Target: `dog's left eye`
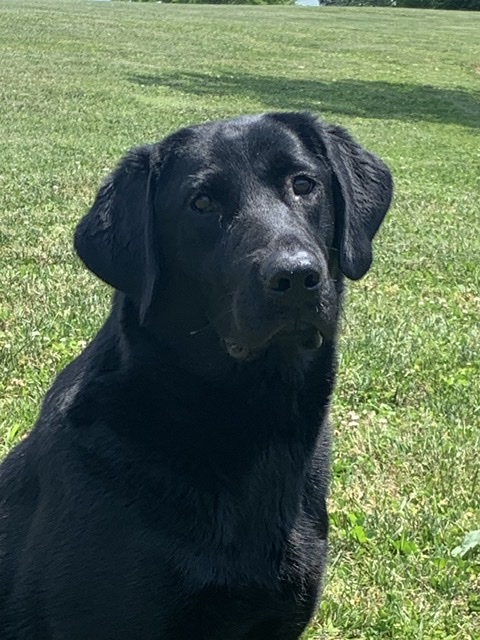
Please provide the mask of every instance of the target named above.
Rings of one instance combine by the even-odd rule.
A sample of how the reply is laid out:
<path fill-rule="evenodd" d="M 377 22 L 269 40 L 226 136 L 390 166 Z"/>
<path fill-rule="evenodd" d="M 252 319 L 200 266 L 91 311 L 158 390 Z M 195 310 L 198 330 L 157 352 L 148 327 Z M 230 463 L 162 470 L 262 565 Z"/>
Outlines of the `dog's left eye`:
<path fill-rule="evenodd" d="M 293 179 L 292 184 L 293 190 L 296 195 L 308 195 L 313 189 L 316 183 L 311 179 L 305 176 L 298 176 Z"/>
<path fill-rule="evenodd" d="M 209 196 L 205 194 L 201 194 L 195 198 L 192 202 L 192 208 L 198 212 L 202 213 L 206 213 L 212 211 L 214 207 L 214 204 L 212 200 Z"/>

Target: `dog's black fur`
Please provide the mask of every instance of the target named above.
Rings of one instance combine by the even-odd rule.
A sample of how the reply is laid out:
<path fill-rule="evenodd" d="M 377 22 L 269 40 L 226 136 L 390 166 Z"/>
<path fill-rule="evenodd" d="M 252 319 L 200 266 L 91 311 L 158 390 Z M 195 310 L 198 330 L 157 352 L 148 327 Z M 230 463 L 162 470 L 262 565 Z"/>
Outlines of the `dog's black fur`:
<path fill-rule="evenodd" d="M 102 185 L 93 206 L 76 229 L 75 244 L 79 256 L 94 273 L 116 289 L 111 314 L 95 339 L 58 377 L 46 397 L 35 429 L 8 456 L 0 468 L 0 636 L 1 640 L 293 640 L 299 638 L 316 607 L 324 568 L 328 525 L 326 503 L 329 468 L 328 408 L 335 375 L 335 345 L 343 278 L 360 279 L 371 265 L 371 242 L 389 206 L 393 185 L 385 164 L 358 145 L 343 129 L 328 125 L 307 114 L 285 113 L 240 118 L 183 129 L 154 145 L 132 150 Z"/>

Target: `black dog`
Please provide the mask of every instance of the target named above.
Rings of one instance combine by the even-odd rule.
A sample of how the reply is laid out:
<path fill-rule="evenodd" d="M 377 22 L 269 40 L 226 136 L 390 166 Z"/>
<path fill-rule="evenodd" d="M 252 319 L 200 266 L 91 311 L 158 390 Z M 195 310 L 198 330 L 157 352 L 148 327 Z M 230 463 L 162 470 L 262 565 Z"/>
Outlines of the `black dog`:
<path fill-rule="evenodd" d="M 335 343 L 344 276 L 357 280 L 371 267 L 371 242 L 390 204 L 392 181 L 385 164 L 358 145 L 343 129 L 327 125 L 307 114 L 279 113 L 206 124 L 178 131 L 157 144 L 133 150 L 103 184 L 92 207 L 77 228 L 74 246 L 87 267 L 116 290 L 110 317 L 93 341 L 58 377 L 46 397 L 38 423 L 30 435 L 9 454 L 0 469 L 0 639 L 5 640 L 291 640 L 298 639 L 316 608 L 325 561 L 328 524 L 326 502 L 329 468 L 328 408 L 335 375 Z"/>

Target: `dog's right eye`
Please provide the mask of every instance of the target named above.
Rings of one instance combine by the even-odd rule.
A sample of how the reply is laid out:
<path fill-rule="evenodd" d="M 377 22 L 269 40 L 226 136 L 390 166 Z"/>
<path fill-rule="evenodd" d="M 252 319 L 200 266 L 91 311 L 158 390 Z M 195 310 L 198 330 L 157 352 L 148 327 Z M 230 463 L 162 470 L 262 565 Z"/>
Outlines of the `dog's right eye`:
<path fill-rule="evenodd" d="M 314 181 L 306 176 L 301 175 L 295 177 L 292 182 L 293 190 L 296 195 L 307 195 L 311 193 L 315 185 Z"/>
<path fill-rule="evenodd" d="M 201 194 L 193 200 L 191 205 L 194 210 L 201 213 L 206 213 L 211 212 L 214 208 L 214 204 L 211 198 L 205 194 Z"/>

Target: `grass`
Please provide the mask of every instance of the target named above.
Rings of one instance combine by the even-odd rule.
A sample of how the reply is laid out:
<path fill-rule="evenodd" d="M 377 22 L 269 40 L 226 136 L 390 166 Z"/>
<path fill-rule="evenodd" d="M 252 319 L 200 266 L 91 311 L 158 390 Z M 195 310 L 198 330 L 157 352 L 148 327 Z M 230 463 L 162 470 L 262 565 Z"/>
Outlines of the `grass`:
<path fill-rule="evenodd" d="M 333 413 L 336 436 L 331 507 L 331 561 L 324 598 L 307 639 L 479 640 L 480 636 L 480 561 L 478 548 L 465 557 L 450 555 L 466 533 L 480 528 L 480 212 L 479 208 L 480 58 L 480 14 L 389 9 L 222 7 L 50 0 L 0 0 L 0 31 L 3 45 L 0 85 L 0 454 L 5 454 L 33 424 L 44 393 L 56 372 L 75 356 L 100 325 L 107 312 L 109 292 L 78 263 L 71 248 L 73 226 L 91 202 L 100 179 L 128 147 L 158 138 L 181 125 L 241 113 L 280 109 L 309 109 L 351 129 L 357 138 L 388 161 L 396 177 L 396 202 L 376 244 L 376 265 L 364 280 L 351 286 L 344 316 L 340 373 Z"/>

